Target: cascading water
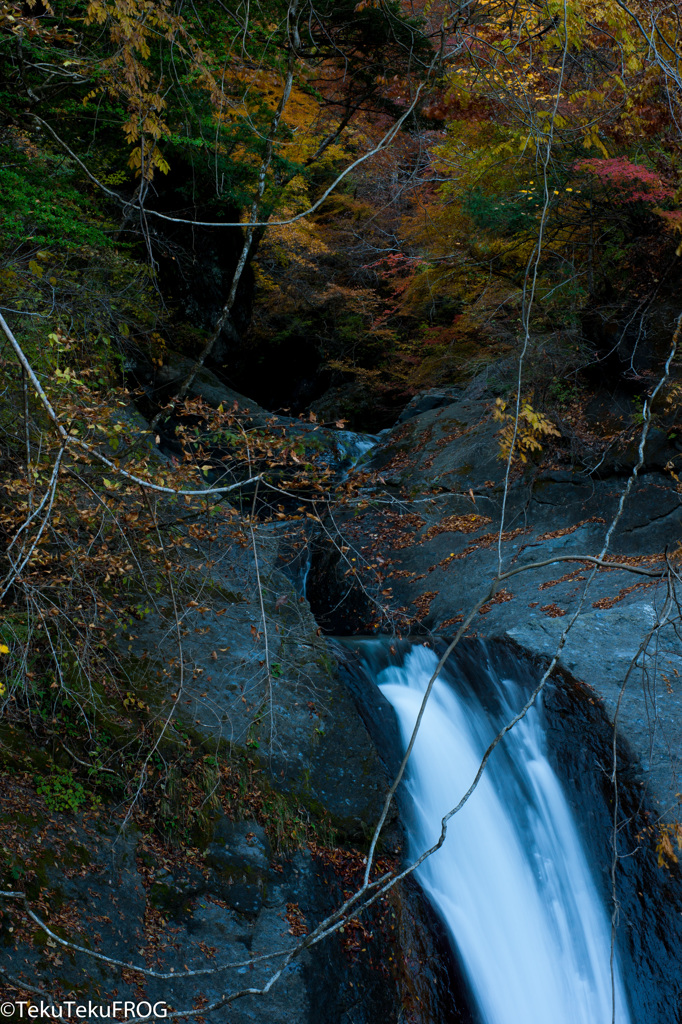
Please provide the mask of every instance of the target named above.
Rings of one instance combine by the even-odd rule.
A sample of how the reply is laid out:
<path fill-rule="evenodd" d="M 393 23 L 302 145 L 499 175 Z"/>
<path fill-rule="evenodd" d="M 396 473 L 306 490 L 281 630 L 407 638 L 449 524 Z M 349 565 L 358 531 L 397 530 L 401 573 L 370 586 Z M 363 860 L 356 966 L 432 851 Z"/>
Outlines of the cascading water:
<path fill-rule="evenodd" d="M 327 450 L 317 454 L 319 462 L 328 466 L 338 484 L 346 480 L 356 467 L 362 464 L 369 452 L 378 443 L 379 435 L 362 434 L 344 430 L 338 430 L 327 434 L 333 440 Z M 288 564 L 283 567 L 293 580 L 301 597 L 307 597 L 307 584 L 312 565 L 312 554 L 310 541 L 312 529 L 303 530 L 304 544 L 299 544 L 288 554 Z"/>
<path fill-rule="evenodd" d="M 378 439 L 377 435 L 363 434 L 339 429 L 334 436 L 342 479 L 346 478 L 356 466 L 360 464 L 369 451 L 377 444 Z"/>
<path fill-rule="evenodd" d="M 612 1024 L 629 1024 L 630 1020 L 615 953 L 612 986 L 610 923 L 597 892 L 566 798 L 545 754 L 542 712 L 533 707 L 498 746 L 468 804 L 450 821 L 444 845 L 418 868 L 417 878 L 446 925 L 484 1024 Z M 526 698 L 519 684 L 490 676 L 496 708 L 490 713 L 470 690 L 459 693 L 441 677 L 435 683 L 408 766 L 407 781 L 409 853 L 411 860 L 433 845 L 440 833 L 441 820 L 471 784 L 484 752 L 498 730 L 522 706 Z M 437 656 L 427 647 L 414 646 L 401 664 L 382 669 L 375 681 L 396 712 L 404 747 L 409 740 L 428 681 L 437 663 Z"/>

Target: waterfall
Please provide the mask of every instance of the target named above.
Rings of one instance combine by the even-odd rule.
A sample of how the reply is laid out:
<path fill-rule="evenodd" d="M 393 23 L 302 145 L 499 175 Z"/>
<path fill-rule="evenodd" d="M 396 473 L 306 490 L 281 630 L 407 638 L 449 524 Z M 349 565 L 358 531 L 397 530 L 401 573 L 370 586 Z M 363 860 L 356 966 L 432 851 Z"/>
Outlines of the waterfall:
<path fill-rule="evenodd" d="M 417 869 L 418 881 L 443 920 L 462 966 L 483 1024 L 612 1024 L 612 1004 L 610 920 L 598 895 L 572 815 L 556 775 L 546 757 L 542 711 L 533 707 L 496 748 L 476 790 L 462 810 L 450 821 L 445 844 Z M 528 691 L 515 682 L 488 674 L 492 691 L 483 702 L 471 690 L 441 676 L 435 683 L 408 767 L 405 790 L 410 859 L 414 859 L 438 839 L 443 815 L 455 805 L 473 780 L 486 747 L 502 725 L 523 705 Z M 425 689 L 437 663 L 437 656 L 425 646 L 413 646 L 401 665 L 385 667 L 375 680 L 396 713 L 404 748 L 410 737 Z M 617 961 L 614 955 L 615 1024 L 629 1024 L 630 1019 Z"/>

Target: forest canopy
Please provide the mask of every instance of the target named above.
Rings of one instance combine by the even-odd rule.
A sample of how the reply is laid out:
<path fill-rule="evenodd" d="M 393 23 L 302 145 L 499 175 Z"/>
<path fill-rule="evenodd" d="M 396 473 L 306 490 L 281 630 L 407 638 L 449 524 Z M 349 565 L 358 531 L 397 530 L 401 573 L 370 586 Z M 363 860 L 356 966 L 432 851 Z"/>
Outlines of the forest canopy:
<path fill-rule="evenodd" d="M 661 265 L 672 265 L 680 223 L 677 182 L 679 86 L 675 65 L 679 14 L 673 4 L 483 2 L 402 6 L 393 3 L 213 5 L 110 0 L 52 5 L 39 1 L 1 5 L 0 107 L 2 111 L 3 287 L 23 316 L 50 308 L 90 350 L 144 351 L 155 359 L 168 324 L 173 324 L 173 348 L 200 352 L 226 304 L 233 329 L 226 375 L 245 391 L 248 375 L 264 375 L 262 397 L 270 406 L 292 402 L 300 410 L 335 385 L 347 416 L 367 390 L 378 395 L 386 413 L 417 388 L 460 378 L 486 353 L 512 343 L 527 271 L 541 236 L 534 293 L 537 330 L 563 330 L 589 311 L 612 331 L 623 293 L 646 303 Z M 203 310 L 191 302 L 193 232 L 201 231 L 221 251 Z M 308 389 L 274 395 L 286 356 L 298 343 L 313 363 Z"/>

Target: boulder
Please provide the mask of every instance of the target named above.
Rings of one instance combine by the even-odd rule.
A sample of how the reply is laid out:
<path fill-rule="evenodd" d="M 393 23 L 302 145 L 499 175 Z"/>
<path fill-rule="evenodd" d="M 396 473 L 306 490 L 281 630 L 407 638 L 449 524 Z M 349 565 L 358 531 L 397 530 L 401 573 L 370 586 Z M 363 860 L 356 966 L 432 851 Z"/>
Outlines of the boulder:
<path fill-rule="evenodd" d="M 287 524 L 260 527 L 254 547 L 244 545 L 240 534 L 217 519 L 212 535 L 204 540 L 193 538 L 186 551 L 187 564 L 196 566 L 196 600 L 184 608 L 182 619 L 182 699 L 176 707 L 182 724 L 210 750 L 240 752 L 263 770 L 273 786 L 319 814 L 327 812 L 342 837 L 362 844 L 370 834 L 382 806 L 387 779 L 352 700 L 338 676 L 332 650 L 319 632 L 306 600 L 283 570 Z M 137 672 L 155 680 L 157 710 L 166 707 L 181 683 L 172 597 L 166 594 L 126 638 L 126 652 Z"/>

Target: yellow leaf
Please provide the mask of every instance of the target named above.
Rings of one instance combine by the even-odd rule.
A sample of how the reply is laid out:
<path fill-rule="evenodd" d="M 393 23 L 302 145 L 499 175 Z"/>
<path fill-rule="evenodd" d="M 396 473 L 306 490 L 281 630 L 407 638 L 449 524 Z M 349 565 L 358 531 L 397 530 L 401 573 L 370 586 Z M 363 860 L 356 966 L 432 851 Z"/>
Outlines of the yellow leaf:
<path fill-rule="evenodd" d="M 161 173 L 166 174 L 170 171 L 170 166 L 166 159 L 159 154 L 155 158 L 155 163 Z"/>

